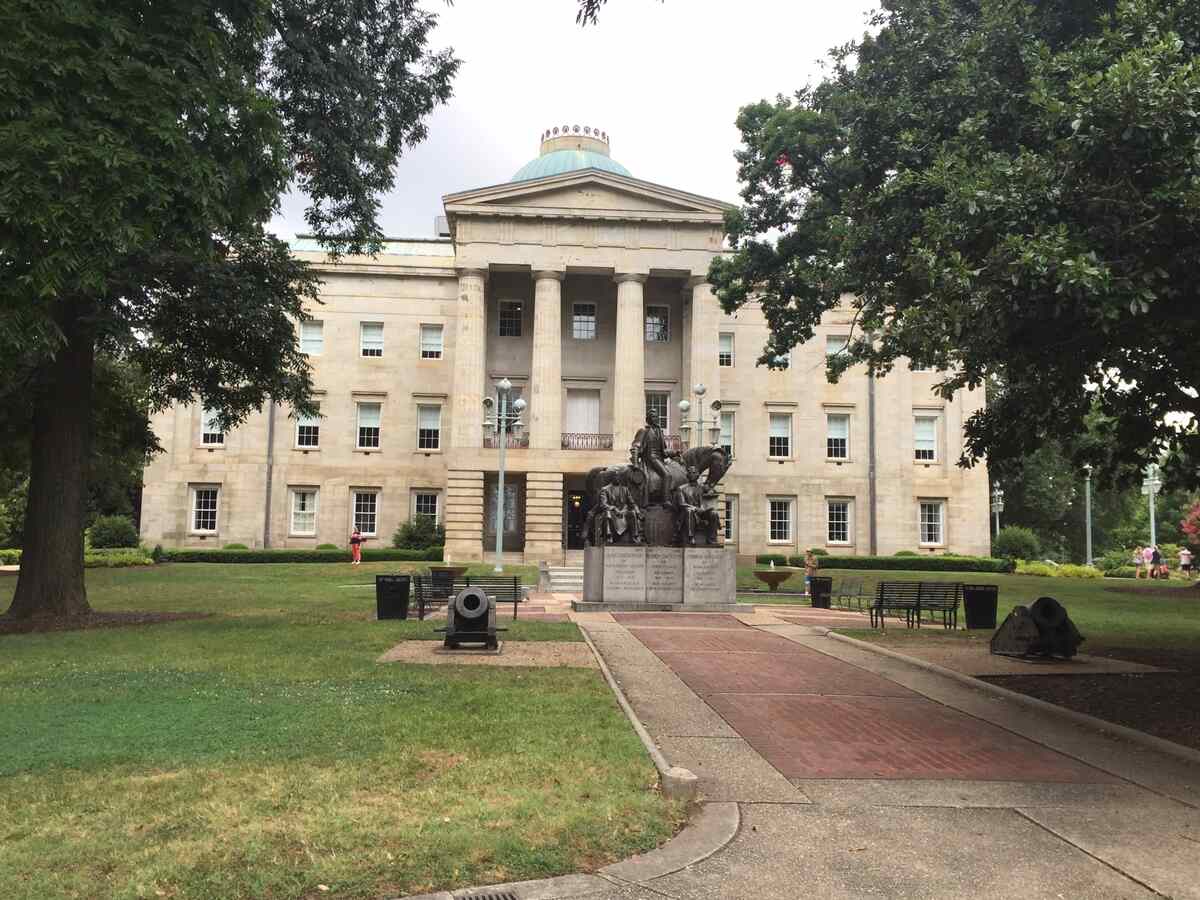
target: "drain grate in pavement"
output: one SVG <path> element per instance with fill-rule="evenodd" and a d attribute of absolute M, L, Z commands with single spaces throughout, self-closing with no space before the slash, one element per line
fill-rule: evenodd
<path fill-rule="evenodd" d="M 506 891 L 504 892 L 494 892 L 471 894 L 467 900 L 519 900 L 516 894 L 511 892 Z"/>

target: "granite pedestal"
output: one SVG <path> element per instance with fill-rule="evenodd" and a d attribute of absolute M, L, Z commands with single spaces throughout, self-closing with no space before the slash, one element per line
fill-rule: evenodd
<path fill-rule="evenodd" d="M 736 603 L 736 555 L 732 547 L 608 546 L 586 548 L 584 559 L 584 588 L 582 600 L 573 601 L 572 606 L 575 611 L 707 611 L 730 612 L 752 610 L 750 605 Z"/>

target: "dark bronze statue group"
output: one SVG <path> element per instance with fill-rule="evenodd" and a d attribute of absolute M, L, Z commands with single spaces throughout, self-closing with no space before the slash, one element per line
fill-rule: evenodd
<path fill-rule="evenodd" d="M 630 464 L 593 468 L 588 475 L 586 484 L 591 503 L 585 527 L 589 544 L 595 546 L 609 544 L 718 545 L 721 528 L 720 516 L 714 505 L 717 494 L 715 485 L 728 469 L 730 462 L 720 446 L 700 446 L 680 452 L 669 447 L 655 414 L 647 413 L 645 426 L 637 432 L 630 448 Z M 661 534 L 648 535 L 646 514 L 657 515 L 660 509 L 671 516 L 670 540 L 664 540 Z"/>

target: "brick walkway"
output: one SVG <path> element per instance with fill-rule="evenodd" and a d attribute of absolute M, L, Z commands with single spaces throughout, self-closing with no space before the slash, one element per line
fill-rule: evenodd
<path fill-rule="evenodd" d="M 658 657 L 778 771 L 795 783 L 811 779 L 911 779 L 1104 784 L 1114 781 L 1109 775 L 1005 730 L 939 704 L 882 677 L 777 636 L 747 627 L 730 616 L 621 614 L 614 617 Z"/>

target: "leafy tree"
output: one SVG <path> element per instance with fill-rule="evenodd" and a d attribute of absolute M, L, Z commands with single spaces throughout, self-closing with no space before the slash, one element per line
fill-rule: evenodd
<path fill-rule="evenodd" d="M 392 547 L 406 549 L 423 549 L 445 545 L 445 528 L 428 516 L 418 515 L 401 524 L 394 533 L 392 540 Z"/>
<path fill-rule="evenodd" d="M 160 5 L 142 0 L 15 0 L 0 6 L 5 51 L 0 57 L 0 383 L 22 382 L 31 398 L 30 484 L 21 571 L 9 616 L 70 616 L 86 613 L 82 534 L 97 353 L 123 356 L 143 371 L 154 407 L 200 398 L 230 428 L 270 398 L 312 412 L 310 370 L 296 346 L 294 323 L 316 299 L 316 275 L 264 227 L 289 186 L 308 195 L 307 224 L 334 254 L 377 251 L 383 238 L 377 222 L 378 196 L 393 186 L 393 165 L 405 146 L 422 140 L 430 110 L 448 98 L 457 62 L 449 51 L 431 52 L 425 47 L 437 17 L 418 8 L 416 0 L 213 0 Z"/>
<path fill-rule="evenodd" d="M 967 423 L 965 465 L 987 456 L 992 465 L 1019 458 L 1046 439 L 1071 442 L 1095 407 L 1106 418 L 1109 449 L 1096 475 L 1103 480 L 1126 478 L 1168 448 L 1200 459 L 1200 434 L 1169 425 L 1168 412 L 1200 413 L 1199 294 L 1190 268 L 1200 252 L 1200 193 L 1194 175 L 1200 128 L 1200 5 L 1191 0 L 885 0 L 873 21 L 878 33 L 833 51 L 830 77 L 789 97 L 747 105 L 737 119 L 745 147 L 737 153 L 744 204 L 726 218 L 733 254 L 713 261 L 709 275 L 727 312 L 759 299 L 772 333 L 760 363 L 813 336 L 822 314 L 851 294 L 858 328 L 849 352 L 830 359 L 831 378 L 858 362 L 881 374 L 903 358 L 946 373 L 938 388 L 944 396 L 1000 378 L 1005 389 Z M 1183 467 L 1191 484 L 1200 483 L 1200 466 Z"/>
<path fill-rule="evenodd" d="M 1200 500 L 1196 500 L 1179 524 L 1180 530 L 1183 536 L 1181 543 L 1185 543 L 1189 548 L 1200 550 Z"/>

